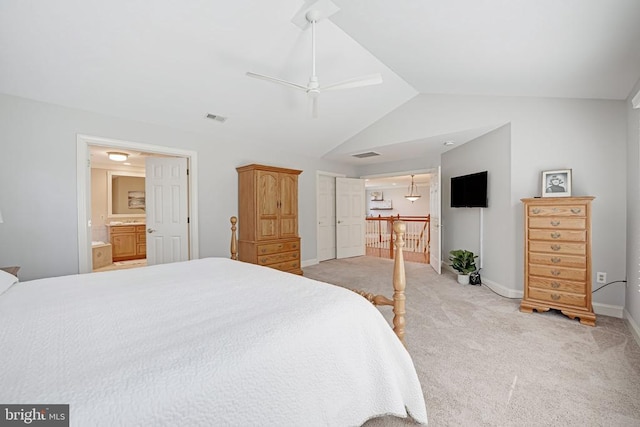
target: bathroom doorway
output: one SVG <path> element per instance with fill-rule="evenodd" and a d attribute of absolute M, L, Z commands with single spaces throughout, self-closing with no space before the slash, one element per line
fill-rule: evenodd
<path fill-rule="evenodd" d="M 186 259 L 194 259 L 198 257 L 197 233 L 197 202 L 192 196 L 195 192 L 197 183 L 195 179 L 196 153 L 172 148 L 78 135 L 78 240 L 80 273 L 138 267 L 146 265 L 146 220 L 144 190 L 145 161 L 149 157 L 184 158 L 192 174 L 187 176 L 185 210 L 188 221 L 186 225 L 185 247 Z M 124 195 L 114 196 L 114 187 L 123 188 Z M 109 160 L 109 153 L 117 153 L 121 160 Z M 121 201 L 114 203 L 113 197 L 120 197 Z M 142 182 L 135 183 L 136 178 Z"/>

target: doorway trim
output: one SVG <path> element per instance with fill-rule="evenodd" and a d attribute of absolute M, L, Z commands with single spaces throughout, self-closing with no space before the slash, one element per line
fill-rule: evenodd
<path fill-rule="evenodd" d="M 197 152 L 190 150 L 126 141 L 81 134 L 77 134 L 77 200 L 78 222 L 78 270 L 80 274 L 91 272 L 92 259 L 91 246 L 91 166 L 89 152 L 89 146 L 111 147 L 187 158 L 189 171 L 188 180 L 189 244 L 189 259 L 199 259 L 198 229 L 197 175 Z"/>

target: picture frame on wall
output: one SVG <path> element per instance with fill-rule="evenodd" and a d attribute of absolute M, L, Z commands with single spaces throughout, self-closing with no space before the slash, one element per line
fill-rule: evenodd
<path fill-rule="evenodd" d="M 382 191 L 372 191 L 371 194 L 371 200 L 374 201 L 380 201 L 384 200 Z"/>
<path fill-rule="evenodd" d="M 559 170 L 542 171 L 542 197 L 571 197 L 572 177 L 572 169 L 561 169 Z"/>

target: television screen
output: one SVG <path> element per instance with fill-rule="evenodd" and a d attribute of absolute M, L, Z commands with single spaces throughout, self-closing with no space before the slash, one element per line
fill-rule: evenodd
<path fill-rule="evenodd" d="M 488 175 L 487 171 L 451 178 L 451 207 L 488 207 L 487 194 L 487 179 Z"/>

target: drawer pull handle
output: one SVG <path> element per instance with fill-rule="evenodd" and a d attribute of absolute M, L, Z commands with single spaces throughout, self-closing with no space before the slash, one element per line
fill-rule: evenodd
<path fill-rule="evenodd" d="M 560 275 L 561 273 L 560 271 L 556 270 L 551 270 L 551 275 L 556 276 L 556 277 Z"/>
<path fill-rule="evenodd" d="M 555 221 L 553 220 L 549 223 L 553 226 L 558 226 L 560 225 L 560 221 Z"/>
<path fill-rule="evenodd" d="M 557 257 L 552 257 L 551 260 L 552 263 L 559 263 L 561 262 L 561 258 Z"/>
<path fill-rule="evenodd" d="M 538 208 L 533 208 L 532 211 L 533 214 L 537 214 L 541 212 L 542 211 Z"/>
<path fill-rule="evenodd" d="M 556 239 L 560 238 L 561 237 L 561 233 L 557 232 L 552 232 L 551 234 L 551 238 Z"/>
<path fill-rule="evenodd" d="M 262 258 L 261 261 L 262 263 L 266 263 L 267 261 L 267 259 L 266 258 Z"/>
<path fill-rule="evenodd" d="M 552 288 L 556 289 L 560 287 L 560 283 L 556 282 L 551 282 L 551 284 L 550 284 Z"/>
<path fill-rule="evenodd" d="M 266 248 L 262 248 L 261 251 L 262 253 L 266 253 Z"/>
<path fill-rule="evenodd" d="M 561 246 L 556 244 L 552 245 L 551 244 L 551 249 L 555 251 L 559 251 L 561 248 Z"/>
<path fill-rule="evenodd" d="M 560 299 L 561 297 L 560 295 L 556 294 L 551 294 L 551 298 L 556 301 Z"/>
<path fill-rule="evenodd" d="M 557 207 L 553 207 L 555 208 L 552 208 L 553 213 L 554 212 L 558 212 L 558 208 Z"/>
<path fill-rule="evenodd" d="M 571 211 L 573 214 L 577 214 L 581 213 L 581 208 L 572 208 Z"/>

